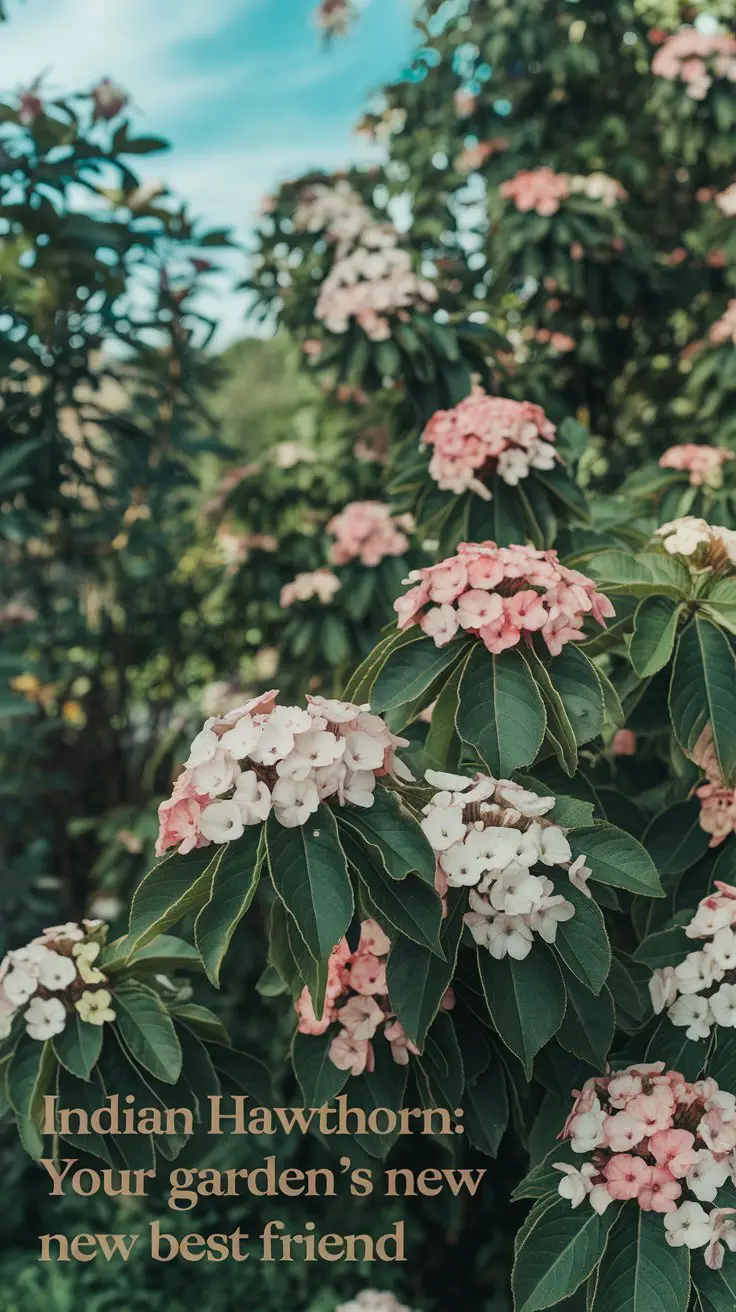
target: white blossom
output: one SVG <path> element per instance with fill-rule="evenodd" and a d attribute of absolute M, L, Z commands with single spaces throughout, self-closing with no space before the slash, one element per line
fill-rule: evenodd
<path fill-rule="evenodd" d="M 596 1169 L 592 1163 L 585 1162 L 580 1169 L 568 1163 L 553 1163 L 553 1168 L 564 1173 L 558 1185 L 558 1192 L 560 1196 L 569 1200 L 573 1209 L 579 1206 L 591 1192 L 592 1186 L 591 1179 L 596 1173 Z"/>
<path fill-rule="evenodd" d="M 63 990 L 68 987 L 77 976 L 77 966 L 71 958 L 56 952 L 49 951 L 40 966 L 38 976 L 39 983 L 51 992 Z"/>
<path fill-rule="evenodd" d="M 315 783 L 312 779 L 301 780 L 279 779 L 274 786 L 272 793 L 272 800 L 275 817 L 285 827 L 293 828 L 303 824 L 319 807 L 319 797 Z"/>
<path fill-rule="evenodd" d="M 695 1154 L 696 1160 L 686 1174 L 686 1181 L 688 1189 L 693 1193 L 698 1200 L 711 1202 L 715 1200 L 717 1192 L 725 1183 L 731 1173 L 731 1168 L 727 1160 L 718 1160 L 709 1149 L 698 1149 Z"/>
<path fill-rule="evenodd" d="M 667 1014 L 672 1023 L 679 1027 L 686 1027 L 686 1037 L 694 1041 L 703 1038 L 707 1038 L 710 1033 L 710 1010 L 708 1000 L 696 994 L 679 996 L 676 1001 L 669 1009 Z"/>
<path fill-rule="evenodd" d="M 200 828 L 202 835 L 211 842 L 218 843 L 230 842 L 242 836 L 244 829 L 244 824 L 239 807 L 236 800 L 215 800 L 202 810 L 200 821 Z"/>
<path fill-rule="evenodd" d="M 244 771 L 239 776 L 232 799 L 238 808 L 243 824 L 247 826 L 266 821 L 271 808 L 271 795 L 267 784 L 259 779 L 255 771 Z"/>
<path fill-rule="evenodd" d="M 712 1016 L 719 1026 L 732 1028 L 736 1026 L 736 985 L 725 983 L 720 985 L 719 989 L 710 995 L 708 1002 Z"/>
<path fill-rule="evenodd" d="M 487 945 L 492 956 L 496 959 L 501 959 L 507 955 L 516 960 L 524 960 L 531 950 L 533 938 L 532 931 L 522 918 L 518 916 L 498 915 L 489 923 Z"/>
<path fill-rule="evenodd" d="M 34 997 L 26 1009 L 24 1017 L 28 1035 L 33 1039 L 44 1042 L 61 1033 L 65 1028 L 67 1016 L 67 1012 L 62 1001 L 56 998 L 45 999 L 38 997 Z"/>
<path fill-rule="evenodd" d="M 674 1212 L 666 1213 L 664 1217 L 665 1237 L 669 1245 L 674 1247 L 685 1246 L 690 1250 L 706 1246 L 711 1238 L 711 1228 L 708 1214 L 700 1203 L 688 1200 L 679 1205 Z"/>

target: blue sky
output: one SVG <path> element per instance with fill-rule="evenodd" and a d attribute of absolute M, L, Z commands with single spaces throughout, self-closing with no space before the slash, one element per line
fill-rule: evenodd
<path fill-rule="evenodd" d="M 411 0 L 365 0 L 353 33 L 324 49 L 311 18 L 314 0 L 9 0 L 10 22 L 0 29 L 0 87 L 10 90 L 26 85 L 44 69 L 49 92 L 86 88 L 103 76 L 112 77 L 130 92 L 139 128 L 167 137 L 173 144 L 169 154 L 150 157 L 141 172 L 161 179 L 189 200 L 193 211 L 216 225 L 231 224 L 240 238 L 246 238 L 261 196 L 282 180 L 314 167 L 337 168 L 368 153 L 352 129 L 371 91 L 399 73 L 412 47 Z M 224 307 L 224 334 L 229 338 L 241 332 L 243 298 L 228 297 Z"/>

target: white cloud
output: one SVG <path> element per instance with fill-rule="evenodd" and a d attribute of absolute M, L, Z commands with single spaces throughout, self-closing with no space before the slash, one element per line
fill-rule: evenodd
<path fill-rule="evenodd" d="M 13 6 L 9 23 L 3 27 L 0 45 L 0 82 L 4 87 L 28 84 L 41 70 L 48 70 L 46 82 L 53 91 L 84 88 L 107 74 L 124 86 L 149 118 L 169 111 L 192 93 L 188 76 L 180 77 L 182 45 L 220 32 L 233 17 L 261 4 L 266 0 L 50 0 L 28 0 L 23 5 L 11 0 Z M 195 77 L 200 91 L 220 81 L 220 74 Z"/>

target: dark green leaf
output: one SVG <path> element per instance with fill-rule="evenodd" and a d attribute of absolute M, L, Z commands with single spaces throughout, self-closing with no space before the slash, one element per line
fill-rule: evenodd
<path fill-rule="evenodd" d="M 536 942 L 525 960 L 518 961 L 508 956 L 496 961 L 485 947 L 477 947 L 478 967 L 489 1013 L 502 1040 L 524 1065 L 527 1075 L 531 1075 L 534 1057 L 561 1025 L 565 1013 L 566 995 L 561 972 L 554 958 L 545 945 Z"/>
<path fill-rule="evenodd" d="M 642 678 L 651 676 L 666 666 L 671 658 L 674 647 L 681 607 L 669 597 L 652 596 L 642 600 L 637 609 L 634 620 L 634 627 L 629 650 L 631 662 L 637 674 Z"/>
<path fill-rule="evenodd" d="M 171 1017 L 155 991 L 131 980 L 117 990 L 114 1000 L 116 1015 L 115 1026 L 134 1060 L 152 1075 L 167 1084 L 175 1084 L 181 1075 L 182 1063 L 181 1049 Z"/>
<path fill-rule="evenodd" d="M 574 859 L 583 854 L 591 871 L 591 880 L 652 897 L 664 896 L 658 872 L 645 848 L 634 838 L 623 830 L 606 823 L 598 823 L 591 827 L 572 831 L 568 837 Z"/>
<path fill-rule="evenodd" d="M 590 1206 L 572 1209 L 568 1200 L 562 1198 L 542 1199 L 535 1207 L 520 1233 L 516 1250 L 512 1282 L 516 1312 L 538 1312 L 560 1302 L 571 1295 L 591 1273 L 604 1251 L 607 1236 L 619 1209 L 613 1205 L 600 1217 Z"/>
<path fill-rule="evenodd" d="M 713 624 L 696 615 L 679 639 L 670 689 L 669 703 L 674 732 L 685 754 L 690 756 L 707 724 L 712 727 L 714 744 L 723 780 L 732 787 L 736 781 L 736 667 L 736 661 L 729 638 Z"/>
<path fill-rule="evenodd" d="M 624 1206 L 609 1236 L 602 1262 L 594 1277 L 589 1312 L 687 1312 L 690 1293 L 690 1255 L 686 1246 L 672 1248 L 666 1241 L 666 1233 L 660 1215 Z"/>
<path fill-rule="evenodd" d="M 257 889 L 264 855 L 263 826 L 247 826 L 241 839 L 229 844 L 213 875 L 209 900 L 199 913 L 195 923 L 195 941 L 209 978 L 215 986 L 219 986 L 220 969 L 236 928 L 249 907 Z"/>
<path fill-rule="evenodd" d="M 463 740 L 476 749 L 492 774 L 498 777 L 510 777 L 514 771 L 530 764 L 535 758 L 544 738 L 546 719 L 544 704 L 538 688 L 521 653 L 513 651 L 491 656 L 481 644 L 477 642 L 463 671 L 460 684 L 457 726 Z"/>
<path fill-rule="evenodd" d="M 346 933 L 353 915 L 353 896 L 344 853 L 340 845 L 334 815 L 323 804 L 305 825 L 286 829 L 270 814 L 266 827 L 266 841 L 269 869 L 275 889 L 297 926 L 315 961 L 327 960 L 331 950 Z"/>
<path fill-rule="evenodd" d="M 73 1075 L 84 1081 L 89 1080 L 92 1071 L 99 1058 L 102 1047 L 103 1035 L 103 1026 L 91 1024 L 81 1020 L 79 1014 L 75 1011 L 68 1016 L 65 1029 L 52 1040 L 54 1052 L 59 1062 Z"/>

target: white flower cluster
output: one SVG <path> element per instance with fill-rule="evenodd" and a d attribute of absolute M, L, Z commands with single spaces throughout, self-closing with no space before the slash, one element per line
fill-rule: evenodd
<path fill-rule="evenodd" d="M 423 306 L 436 300 L 437 290 L 433 284 L 415 274 L 409 252 L 400 247 L 398 230 L 391 223 L 379 223 L 360 197 L 343 180 L 332 188 L 322 185 L 310 187 L 302 196 L 293 221 L 297 229 L 324 233 L 328 241 L 336 244 L 335 261 L 321 288 L 315 315 L 333 333 L 345 333 L 353 317 L 373 341 L 385 340 L 391 335 L 387 316 L 413 305 Z"/>
<path fill-rule="evenodd" d="M 704 558 L 704 563 L 709 563 L 705 558 L 715 550 L 725 556 L 730 564 L 736 564 L 736 531 L 717 525 L 711 525 L 703 519 L 692 516 L 687 516 L 666 523 L 656 530 L 655 538 L 659 540 L 669 554 L 690 557 L 699 552 Z"/>
<path fill-rule="evenodd" d="M 100 953 L 106 930 L 102 921 L 84 920 L 50 927 L 24 947 L 9 952 L 0 964 L 0 1038 L 6 1038 L 11 1032 L 16 1015 L 22 1013 L 27 1035 L 42 1042 L 62 1033 L 73 1010 L 86 1022 L 98 1025 L 115 1019 L 111 994 L 105 986 L 107 978 L 94 964 Z"/>
<path fill-rule="evenodd" d="M 693 1040 L 708 1038 L 713 1027 L 736 1028 L 736 888 L 718 881 L 717 890 L 700 901 L 696 914 L 684 930 L 688 938 L 705 941 L 703 947 L 688 953 L 680 964 L 656 969 L 649 983 L 652 1004 L 656 1015 L 665 1011 L 673 1024 L 686 1029 L 686 1038 Z"/>
<path fill-rule="evenodd" d="M 554 797 L 542 797 L 511 781 L 478 774 L 474 779 L 428 770 L 425 779 L 439 791 L 425 807 L 422 828 L 436 854 L 438 863 L 438 888 L 468 886 L 470 911 L 463 917 L 476 942 L 488 949 L 497 960 L 508 956 L 522 961 L 532 949 L 534 932 L 549 944 L 555 941 L 558 924 L 574 917 L 575 906 L 557 891 L 549 872 L 555 867 L 564 869 L 567 881 L 590 897 L 587 882 L 591 872 L 581 854 L 574 862 L 565 830 L 543 817 L 555 804 Z M 545 868 L 534 874 L 533 867 Z"/>
<path fill-rule="evenodd" d="M 243 834 L 245 826 L 260 824 L 273 812 L 277 822 L 288 828 L 302 825 L 323 801 L 334 800 L 366 808 L 372 806 L 377 774 L 411 779 L 410 771 L 395 756 L 396 748 L 408 745 L 408 741 L 391 733 L 382 718 L 370 713 L 370 707 L 308 695 L 306 708 L 276 705 L 277 692 L 271 691 L 218 719 L 212 716 L 192 742 L 185 770 L 175 783 L 172 797 L 159 807 L 160 829 L 156 852 L 160 855 L 174 845 L 182 854 L 207 844 L 234 841 Z"/>
<path fill-rule="evenodd" d="M 346 1303 L 339 1305 L 335 1312 L 412 1312 L 409 1308 L 399 1302 L 392 1293 L 369 1290 L 365 1290 L 355 1298 Z"/>

